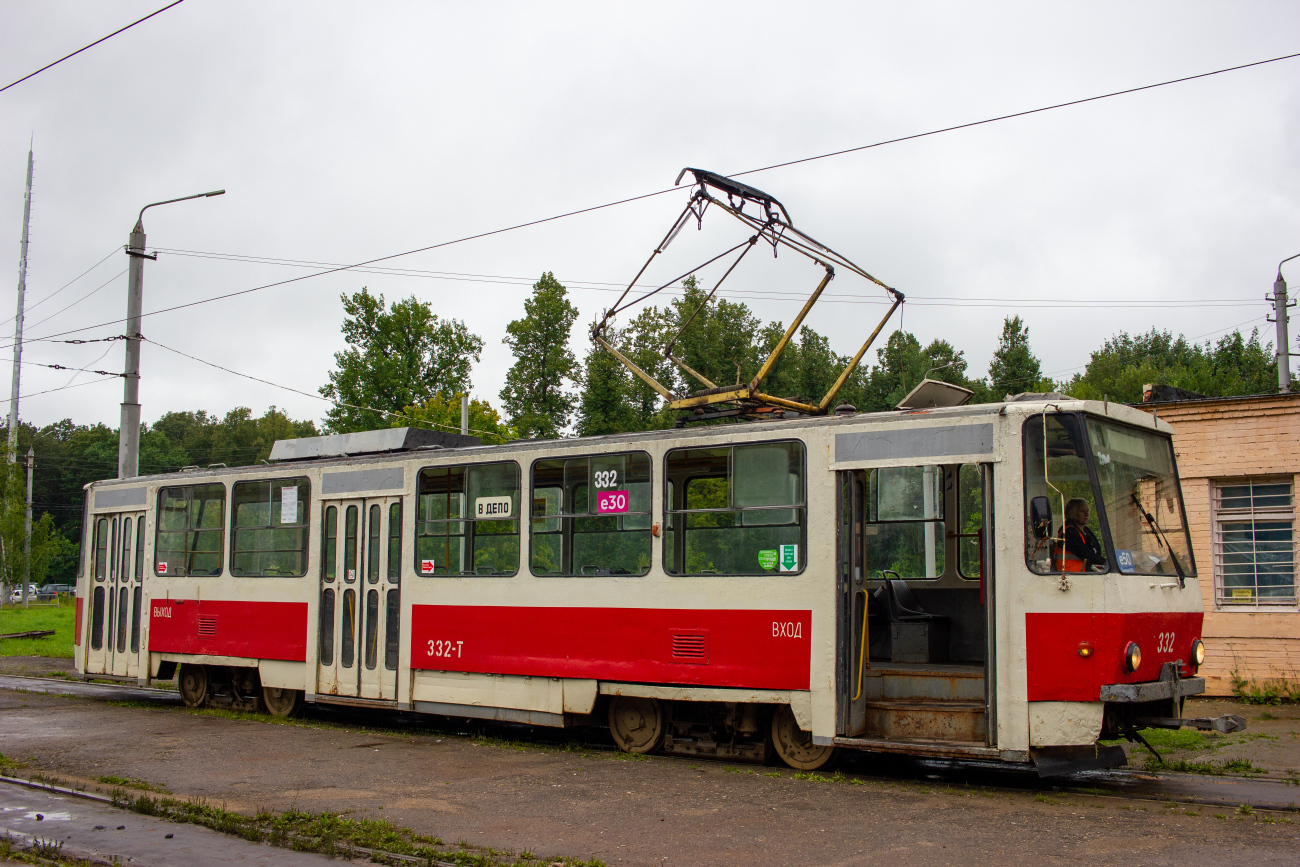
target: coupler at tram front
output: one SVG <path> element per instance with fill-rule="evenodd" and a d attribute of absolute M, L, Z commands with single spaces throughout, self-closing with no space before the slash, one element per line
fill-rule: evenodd
<path fill-rule="evenodd" d="M 1146 728 L 1179 729 L 1184 727 L 1226 734 L 1246 730 L 1246 720 L 1239 715 L 1187 718 L 1182 715 L 1185 698 L 1205 693 L 1205 678 L 1197 676 L 1184 676 L 1185 663 L 1180 660 L 1164 663 L 1158 680 L 1138 683 L 1116 683 L 1102 685 L 1099 696 L 1103 706 L 1100 741 L 1123 739 L 1141 744 L 1161 761 L 1162 757 L 1140 734 Z M 1126 753 L 1120 745 L 1099 743 L 1082 746 L 1051 746 L 1031 748 L 1030 752 L 1040 776 L 1047 777 L 1088 770 L 1115 768 L 1127 764 Z"/>

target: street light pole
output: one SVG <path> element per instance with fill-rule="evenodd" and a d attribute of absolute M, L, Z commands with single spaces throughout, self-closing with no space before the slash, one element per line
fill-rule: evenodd
<path fill-rule="evenodd" d="M 121 406 L 121 417 L 119 433 L 118 479 L 138 476 L 140 411 L 139 396 L 139 372 L 143 283 L 143 259 L 156 259 L 157 254 L 146 254 L 146 237 L 142 223 L 143 214 L 148 208 L 197 198 L 224 195 L 225 189 L 208 192 L 150 204 L 141 209 L 138 219 L 130 235 L 126 251 L 129 258 L 126 343 L 124 374 L 124 399 Z"/>
<path fill-rule="evenodd" d="M 1288 301 L 1287 285 L 1281 270 L 1282 265 L 1293 259 L 1300 258 L 1300 254 L 1286 258 L 1279 263 L 1273 296 L 1265 296 L 1267 300 L 1273 301 L 1277 336 L 1277 353 L 1279 388 L 1281 393 L 1290 393 L 1290 374 L 1288 321 L 1289 317 L 1288 308 L 1296 303 Z"/>

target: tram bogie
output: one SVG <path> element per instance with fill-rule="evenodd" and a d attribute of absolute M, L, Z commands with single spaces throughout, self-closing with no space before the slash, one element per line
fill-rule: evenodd
<path fill-rule="evenodd" d="M 558 726 L 607 724 L 620 747 L 817 767 L 839 748 L 1011 761 L 1064 770 L 1119 761 L 1097 739 L 1133 733 L 1139 725 L 1180 724 L 1181 699 L 1199 692 L 1201 606 L 1168 426 L 1126 406 L 1056 399 L 940 409 L 797 419 L 492 446 L 443 434 L 435 444 L 392 431 L 280 443 L 272 466 L 214 468 L 89 485 L 76 643 L 77 668 L 87 676 L 170 677 L 177 667 L 186 701 L 221 701 L 290 714 L 306 701 Z"/>

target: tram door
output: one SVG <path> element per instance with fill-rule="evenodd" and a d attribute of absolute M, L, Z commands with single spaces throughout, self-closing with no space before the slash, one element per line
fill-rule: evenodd
<path fill-rule="evenodd" d="M 317 693 L 396 701 L 396 691 L 400 620 L 400 585 L 402 538 L 402 499 L 398 497 L 323 501 L 322 527 L 321 586 Z"/>
<path fill-rule="evenodd" d="M 88 673 L 137 676 L 141 638 L 144 519 L 143 511 L 97 516 L 94 527 L 93 556 L 89 558 L 91 571 L 86 669 Z"/>

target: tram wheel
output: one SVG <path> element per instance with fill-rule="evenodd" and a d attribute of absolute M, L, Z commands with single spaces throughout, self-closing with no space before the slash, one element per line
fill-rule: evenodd
<path fill-rule="evenodd" d="M 657 699 L 641 697 L 616 696 L 611 699 L 609 710 L 609 726 L 611 733 L 619 748 L 626 752 L 642 754 L 655 751 L 662 744 L 666 728 L 666 715 L 662 705 Z"/>
<path fill-rule="evenodd" d="M 208 676 L 206 666 L 186 663 L 181 665 L 178 683 L 180 693 L 185 705 L 192 708 L 202 707 L 208 696 Z"/>
<path fill-rule="evenodd" d="M 268 713 L 275 717 L 288 717 L 295 716 L 300 709 L 303 701 L 303 691 L 264 686 L 261 689 L 262 699 Z"/>
<path fill-rule="evenodd" d="M 783 705 L 773 716 L 771 726 L 772 741 L 778 755 L 789 766 L 796 769 L 808 771 L 816 770 L 827 764 L 834 754 L 834 747 L 814 744 L 810 733 L 800 728 L 789 705 Z"/>

